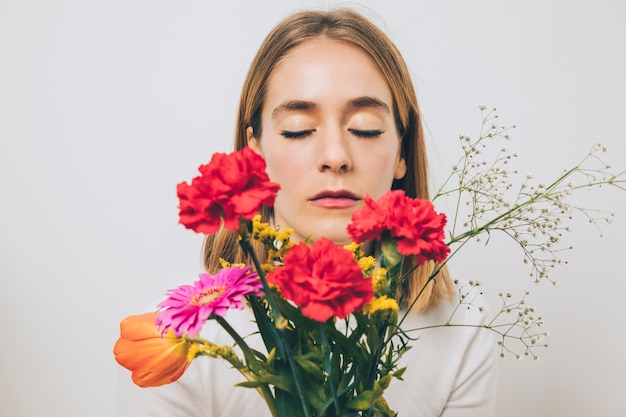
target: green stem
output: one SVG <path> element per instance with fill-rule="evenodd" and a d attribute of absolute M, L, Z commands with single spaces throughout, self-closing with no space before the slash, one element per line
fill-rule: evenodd
<path fill-rule="evenodd" d="M 328 342 L 324 326 L 324 323 L 319 323 L 319 330 L 321 339 L 323 356 L 324 360 L 324 367 L 327 374 L 328 379 L 330 386 L 334 408 L 337 416 L 340 416 L 340 408 L 333 379 L 331 361 L 331 351 Z"/>
<path fill-rule="evenodd" d="M 268 326 L 274 335 L 274 339 L 279 341 L 277 348 L 279 354 L 287 359 L 293 378 L 296 389 L 302 408 L 305 417 L 311 417 L 309 408 L 305 397 L 303 388 L 301 384 L 300 377 L 297 366 L 284 334 L 285 330 L 286 319 L 281 314 L 276 301 L 267 281 L 255 252 L 246 236 L 241 236 L 240 244 L 242 248 L 251 258 L 257 272 L 262 283 L 264 292 L 270 307 L 275 326 Z"/>
<path fill-rule="evenodd" d="M 385 347 L 388 342 L 385 339 L 385 334 L 387 331 L 388 323 L 385 319 L 385 321 L 379 323 L 378 334 L 378 345 L 375 352 L 374 356 L 370 365 L 370 369 L 368 381 L 368 390 L 373 390 L 375 383 L 376 375 L 378 368 L 378 362 L 381 356 L 383 348 Z"/>
<path fill-rule="evenodd" d="M 259 372 L 261 368 L 253 351 L 238 333 L 223 317 L 217 316 L 213 316 L 215 319 L 233 339 L 242 351 L 253 374 Z M 273 417 L 279 417 L 273 395 L 268 385 L 264 384 L 257 389 L 264 398 Z M 251 380 L 250 375 L 246 374 L 241 369 L 240 372 L 246 379 Z"/>
<path fill-rule="evenodd" d="M 248 240 L 242 237 L 240 244 L 244 250 L 251 258 L 263 286 L 263 290 L 270 307 L 275 327 L 280 329 L 284 328 L 286 324 L 286 320 L 282 315 L 272 292 L 267 281 L 255 252 Z M 279 353 L 282 353 L 279 346 Z"/>
<path fill-rule="evenodd" d="M 408 314 L 414 306 L 425 290 L 428 285 L 433 281 L 441 268 L 441 266 L 438 266 L 429 277 L 425 284 L 422 287 L 407 309 L 406 313 L 403 316 L 399 321 L 397 325 L 398 328 L 402 327 L 401 326 Z"/>

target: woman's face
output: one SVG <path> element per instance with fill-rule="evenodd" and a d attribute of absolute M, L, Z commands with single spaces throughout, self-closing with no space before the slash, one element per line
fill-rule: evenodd
<path fill-rule="evenodd" d="M 347 43 L 320 38 L 307 41 L 290 51 L 276 67 L 269 78 L 262 114 L 262 136 L 256 139 L 251 128 L 247 129 L 249 145 L 263 156 L 266 162 L 268 175 L 281 186 L 274 205 L 275 225 L 281 228 L 293 227 L 292 241 L 301 241 L 310 236 L 314 240 L 324 236 L 340 244 L 349 243 L 346 227 L 350 221 L 352 212 L 362 206 L 364 196 L 379 197 L 391 188 L 393 180 L 401 178 L 406 174 L 406 163 L 400 155 L 400 140 L 395 121 L 392 93 L 384 77 L 372 59 L 358 48 Z"/>

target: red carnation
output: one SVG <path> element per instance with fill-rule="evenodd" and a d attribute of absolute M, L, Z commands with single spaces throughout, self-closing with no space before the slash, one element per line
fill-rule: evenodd
<path fill-rule="evenodd" d="M 445 237 L 444 228 L 446 221 L 446 216 L 442 213 L 436 213 L 431 202 L 424 199 L 413 199 L 406 196 L 402 190 L 391 190 L 376 201 L 367 196 L 364 198 L 365 206 L 352 214 L 352 223 L 348 227 L 348 232 L 353 240 L 358 243 L 370 240 L 380 240 L 386 230 L 391 237 L 397 240 L 397 250 L 404 255 L 415 255 L 417 263 L 421 264 L 429 260 L 440 262 L 446 259 L 450 251 L 444 241 Z"/>
<path fill-rule="evenodd" d="M 333 316 L 343 318 L 367 304 L 373 298 L 373 291 L 371 277 L 365 278 L 360 267 L 354 259 L 351 252 L 337 245 L 327 238 L 322 238 L 309 246 L 305 243 L 299 243 L 293 246 L 284 257 L 284 266 L 277 268 L 268 274 L 267 279 L 269 283 L 276 285 L 280 289 L 282 297 L 292 301 L 300 307 L 303 315 L 319 322 L 324 322 Z"/>
<path fill-rule="evenodd" d="M 180 223 L 197 232 L 207 234 L 215 233 L 219 228 L 222 218 L 226 228 L 232 230 L 238 230 L 240 216 L 250 221 L 263 205 L 272 206 L 277 192 L 280 188 L 278 184 L 270 181 L 265 171 L 265 162 L 262 157 L 249 148 L 229 154 L 215 153 L 208 164 L 198 167 L 201 175 L 194 178 L 190 184 L 184 182 L 177 185 L 177 194 L 180 200 Z"/>

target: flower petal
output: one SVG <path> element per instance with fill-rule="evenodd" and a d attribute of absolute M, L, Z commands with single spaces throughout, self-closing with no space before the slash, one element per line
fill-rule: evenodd
<path fill-rule="evenodd" d="M 121 334 L 114 347 L 115 360 L 122 366 L 132 371 L 132 380 L 141 387 L 153 387 L 170 383 L 180 378 L 191 362 L 188 357 L 189 343 L 183 339 L 175 337 L 171 332 L 162 337 L 155 323 L 157 312 L 126 317 L 120 324 Z"/>

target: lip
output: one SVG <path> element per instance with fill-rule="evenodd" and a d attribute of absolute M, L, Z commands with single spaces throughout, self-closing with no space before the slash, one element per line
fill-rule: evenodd
<path fill-rule="evenodd" d="M 351 208 L 358 204 L 361 198 L 352 192 L 345 190 L 325 190 L 309 198 L 310 203 L 315 206 L 328 209 L 342 209 Z"/>

